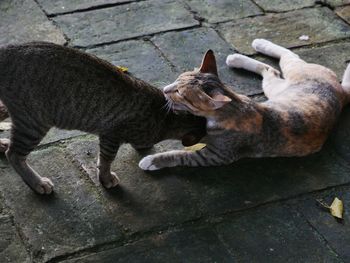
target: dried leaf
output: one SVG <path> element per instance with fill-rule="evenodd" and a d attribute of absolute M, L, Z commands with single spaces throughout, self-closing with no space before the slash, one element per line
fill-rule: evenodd
<path fill-rule="evenodd" d="M 202 143 L 200 143 L 187 147 L 185 147 L 185 150 L 188 151 L 192 151 L 194 152 L 200 150 L 205 147 L 206 147 L 206 144 Z"/>
<path fill-rule="evenodd" d="M 334 217 L 342 219 L 343 217 L 343 202 L 339 199 L 336 197 L 332 203 L 330 207 L 330 211 L 331 213 Z"/>
<path fill-rule="evenodd" d="M 128 70 L 128 68 L 123 66 L 116 66 L 119 70 L 123 72 L 127 72 Z"/>
<path fill-rule="evenodd" d="M 322 206 L 328 209 L 332 215 L 333 216 L 340 219 L 343 219 L 343 202 L 339 199 L 336 197 L 333 201 L 331 205 L 330 206 L 326 204 L 321 200 L 317 200 L 318 203 Z"/>
<path fill-rule="evenodd" d="M 0 122 L 0 131 L 10 130 L 11 129 L 12 123 L 10 122 Z"/>

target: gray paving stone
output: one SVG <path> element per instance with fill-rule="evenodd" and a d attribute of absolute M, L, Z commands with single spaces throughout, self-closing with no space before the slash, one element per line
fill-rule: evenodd
<path fill-rule="evenodd" d="M 350 27 L 327 8 L 313 8 L 311 9 L 305 9 L 279 14 L 269 14 L 262 16 L 251 18 L 247 18 L 234 22 L 225 23 L 218 26 L 218 30 L 230 44 L 231 44 L 240 52 L 247 54 L 255 54 L 251 46 L 252 41 L 256 38 L 265 38 L 288 48 L 301 46 L 313 43 L 320 43 L 332 40 L 342 39 L 350 36 Z M 298 39 L 302 35 L 307 35 L 311 38 L 307 41 L 302 41 Z"/>
<path fill-rule="evenodd" d="M 343 159 L 349 163 L 350 163 L 350 109 L 349 107 L 345 107 L 343 111 L 336 127 L 330 139 L 331 142 L 336 151 Z"/>
<path fill-rule="evenodd" d="M 350 182 L 350 166 L 330 149 L 327 145 L 321 152 L 307 157 L 299 158 L 275 158 L 253 159 L 243 159 L 228 166 L 190 169 L 186 168 L 171 169 L 164 171 L 164 176 L 175 176 L 185 178 L 189 181 L 191 188 L 192 195 L 197 199 L 203 214 L 219 214 L 231 211 L 236 211 L 271 201 L 289 198 L 298 194 L 310 192 L 341 184 Z"/>
<path fill-rule="evenodd" d="M 9 262 L 19 262 L 23 263 L 27 262 L 31 262 L 30 257 L 28 254 L 17 233 L 10 216 L 8 215 L 0 214 L 0 261 L 4 263 Z"/>
<path fill-rule="evenodd" d="M 167 262 L 189 262 L 234 262 L 231 256 L 224 247 L 213 230 L 203 228 L 205 229 L 187 229 L 173 232 L 169 232 L 156 235 L 144 240 L 139 241 L 117 248 L 90 255 L 80 258 L 64 261 L 65 263 L 92 262 L 103 262 L 107 263 L 122 262 L 144 263 Z"/>
<path fill-rule="evenodd" d="M 150 0 L 137 3 L 133 3 L 114 7 L 91 11 L 60 16 L 54 19 L 72 41 L 72 44 L 78 46 L 86 46 L 131 38 L 155 33 L 170 30 L 194 26 L 200 23 L 193 19 L 191 13 L 187 10 L 180 3 L 169 0 Z"/>
<path fill-rule="evenodd" d="M 343 262 L 350 262 L 350 249 L 349 251 L 350 238 L 350 187 L 344 187 L 342 188 L 334 189 L 321 194 L 314 195 L 302 202 L 298 204 L 299 210 L 307 219 L 314 228 L 326 239 L 329 244 L 343 260 Z M 343 201 L 344 209 L 344 220 L 342 221 L 337 220 L 330 214 L 328 210 L 323 208 L 317 204 L 316 199 L 322 199 L 326 203 L 330 205 L 335 197 L 337 197 Z"/>
<path fill-rule="evenodd" d="M 348 23 L 350 24 L 350 5 L 348 6 L 340 7 L 336 9 L 336 13 Z"/>
<path fill-rule="evenodd" d="M 294 10 L 306 7 L 312 6 L 315 4 L 315 0 L 295 0 L 291 1 L 279 0 L 255 0 L 256 5 L 257 4 L 266 11 L 269 12 L 278 12 L 285 11 Z"/>
<path fill-rule="evenodd" d="M 65 155 L 63 151 L 58 148 L 52 147 L 48 149 L 36 152 L 31 154 L 29 163 L 42 175 L 50 177 L 55 185 L 55 193 L 50 196 L 41 196 L 36 194 L 30 190 L 12 168 L 0 169 L 0 190 L 4 197 L 7 206 L 13 211 L 14 219 L 24 238 L 31 248 L 31 253 L 37 257 L 37 261 L 42 262 L 58 256 L 103 243 L 121 239 L 121 231 L 119 226 L 100 202 L 97 194 L 93 187 Z"/>
<path fill-rule="evenodd" d="M 234 53 L 234 49 L 222 39 L 219 36 L 213 29 L 207 28 L 202 28 L 200 29 L 195 29 L 178 32 L 171 32 L 155 36 L 151 40 L 173 64 L 177 67 L 180 72 L 188 71 L 200 66 L 203 55 L 208 49 L 212 49 L 215 53 L 218 66 L 219 75 L 223 82 L 233 87 L 235 91 L 248 95 L 262 92 L 261 87 L 261 82 L 258 77 L 259 76 L 240 70 L 233 70 L 227 67 L 225 62 L 227 55 Z M 175 78 L 170 81 L 172 82 L 177 78 Z"/>
<path fill-rule="evenodd" d="M 175 79 L 178 74 L 161 55 L 160 53 L 150 42 L 141 40 L 135 41 L 132 40 L 115 44 L 109 45 L 87 50 L 87 51 L 96 55 L 116 65 L 128 67 L 128 72 L 135 76 L 152 84 L 158 87 L 162 87 Z"/>
<path fill-rule="evenodd" d="M 333 7 L 349 4 L 350 4 L 350 0 L 322 0 L 319 2 L 322 2 L 329 5 Z"/>
<path fill-rule="evenodd" d="M 9 0 L 2 0 L 0 3 L 0 45 L 14 43 L 18 43 L 32 41 L 48 41 L 63 44 L 66 42 L 61 31 L 49 21 L 38 5 L 32 0 L 19 0 L 15 1 Z"/>
<path fill-rule="evenodd" d="M 79 140 L 69 145 L 67 152 L 71 153 L 76 164 L 88 173 L 92 181 L 99 186 L 97 189 L 101 190 L 101 201 L 105 203 L 113 217 L 118 220 L 128 234 L 153 229 L 162 228 L 196 218 L 200 216 L 198 200 L 194 199 L 190 190 L 190 186 L 186 179 L 180 176 L 173 175 L 167 176 L 161 176 L 167 174 L 152 175 L 144 172 L 138 167 L 138 163 L 141 158 L 140 154 L 138 153 L 128 145 L 123 145 L 119 151 L 116 159 L 113 164 L 112 169 L 119 177 L 121 181 L 117 188 L 109 190 L 104 190 L 97 180 L 96 173 L 96 164 L 98 148 L 97 141 L 93 139 L 91 140 Z M 170 141 L 166 141 L 158 144 L 156 148 L 151 151 L 165 151 L 165 149 L 173 149 L 179 147 L 178 143 Z"/>
<path fill-rule="evenodd" d="M 138 0 L 99 0 L 95 1 L 91 0 L 73 0 L 75 1 L 67 0 L 58 0 L 54 1 L 48 0 L 37 0 L 38 2 L 42 7 L 45 11 L 46 13 L 51 14 L 56 14 L 63 13 L 92 8 L 103 5 L 113 4 L 124 3 L 128 2 L 137 1 Z"/>
<path fill-rule="evenodd" d="M 218 225 L 216 229 L 219 235 L 219 237 L 233 255 L 237 258 L 237 262 L 257 262 L 261 263 L 284 262 L 343 262 L 319 239 L 321 239 L 301 217 L 291 211 L 289 207 L 280 205 L 276 206 L 263 207 L 253 211 L 248 211 L 228 221 Z"/>
<path fill-rule="evenodd" d="M 189 0 L 185 2 L 190 6 L 191 10 L 197 12 L 199 16 L 207 20 L 208 22 L 213 23 L 221 22 L 255 15 L 262 14 L 262 12 L 254 3 L 250 1 L 232 0 L 219 0 L 215 1 L 209 0 Z"/>

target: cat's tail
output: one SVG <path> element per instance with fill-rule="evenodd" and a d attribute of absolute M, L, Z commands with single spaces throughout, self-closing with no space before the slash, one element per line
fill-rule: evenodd
<path fill-rule="evenodd" d="M 349 63 L 344 73 L 342 81 L 342 86 L 344 90 L 347 94 L 348 98 L 348 101 L 350 101 L 350 63 Z"/>

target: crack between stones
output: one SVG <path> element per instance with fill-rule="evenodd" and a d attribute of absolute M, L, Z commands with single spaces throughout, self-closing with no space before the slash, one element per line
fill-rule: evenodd
<path fill-rule="evenodd" d="M 338 259 L 339 259 L 344 263 L 346 262 L 342 259 L 342 258 L 336 251 L 328 241 L 323 234 L 318 231 L 316 227 L 314 227 L 312 223 L 307 219 L 302 211 L 298 211 L 300 210 L 295 208 L 287 204 L 288 207 L 293 211 L 299 215 L 299 216 L 311 229 L 323 242 L 326 247 L 333 253 L 335 254 Z"/>
<path fill-rule="evenodd" d="M 117 6 L 121 6 L 133 3 L 138 3 L 143 2 L 148 0 L 139 0 L 136 2 L 132 0 L 128 0 L 130 1 L 119 3 L 115 3 L 103 4 L 89 7 L 77 9 L 70 11 L 64 12 L 60 12 L 47 14 L 47 16 L 51 18 L 70 14 L 79 13 L 90 11 L 105 9 Z M 34 0 L 36 1 L 38 0 Z"/>
<path fill-rule="evenodd" d="M 127 244 L 131 244 L 143 240 L 160 233 L 165 233 L 178 230 L 185 229 L 194 225 L 199 226 L 196 228 L 204 227 L 215 226 L 221 223 L 227 218 L 241 214 L 247 211 L 253 211 L 261 208 L 262 207 L 277 204 L 286 204 L 286 201 L 302 199 L 309 195 L 325 192 L 331 189 L 336 189 L 348 186 L 350 186 L 350 182 L 345 183 L 320 189 L 298 194 L 276 200 L 269 201 L 252 206 L 237 210 L 229 210 L 222 213 L 214 214 L 216 215 L 205 214 L 197 218 L 195 218 L 182 222 L 178 224 L 155 227 L 143 232 L 136 232 L 129 235 L 125 235 L 126 239 L 119 241 L 112 241 L 100 244 L 64 255 L 57 256 L 45 262 L 48 263 L 54 263 L 61 262 L 68 259 L 78 259 L 85 256 L 121 247 Z M 330 247 L 331 250 L 341 259 L 337 253 Z M 217 235 L 220 241 L 222 242 L 219 235 Z M 224 247 L 227 248 L 223 242 Z M 227 251 L 232 255 L 229 250 Z"/>

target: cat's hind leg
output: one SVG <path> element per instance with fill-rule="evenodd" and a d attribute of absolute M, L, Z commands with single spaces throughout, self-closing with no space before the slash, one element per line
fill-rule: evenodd
<path fill-rule="evenodd" d="M 27 124 L 23 122 L 14 122 L 11 132 L 11 142 L 9 147 L 6 152 L 6 156 L 8 160 L 17 173 L 20 175 L 25 183 L 36 192 L 40 194 L 50 194 L 53 190 L 53 184 L 50 179 L 41 176 L 27 164 L 27 157 L 30 152 L 38 145 L 49 129 L 45 127 L 39 127 Z"/>
<path fill-rule="evenodd" d="M 228 55 L 226 62 L 228 66 L 236 68 L 242 68 L 249 71 L 255 72 L 263 77 L 263 81 L 262 85 L 264 93 L 265 93 L 266 97 L 270 98 L 284 90 L 287 86 L 285 80 L 280 78 L 280 72 L 269 65 L 266 64 L 246 56 L 238 54 Z"/>
<path fill-rule="evenodd" d="M 266 55 L 269 56 L 279 59 L 284 55 L 286 54 L 291 55 L 289 56 L 299 57 L 298 55 L 291 51 L 283 47 L 273 43 L 267 40 L 263 39 L 256 39 L 252 42 L 252 46 L 256 51 Z"/>
<path fill-rule="evenodd" d="M 115 173 L 111 171 L 111 165 L 117 154 L 119 147 L 119 141 L 112 136 L 104 135 L 100 135 L 99 138 L 100 148 L 98 160 L 97 164 L 98 170 L 98 178 L 102 185 L 106 188 L 113 188 L 119 184 L 119 178 Z"/>
<path fill-rule="evenodd" d="M 208 145 L 200 150 L 194 152 L 182 150 L 177 150 L 145 156 L 139 163 L 139 167 L 144 170 L 150 170 L 148 171 L 156 170 L 168 167 L 185 166 L 192 167 L 211 166 L 215 166 L 229 164 L 235 160 L 229 152 L 224 150 L 219 150 Z"/>
<path fill-rule="evenodd" d="M 277 71 L 276 72 L 278 75 L 278 71 L 274 69 L 269 65 L 256 60 L 246 56 L 239 54 L 232 54 L 227 57 L 226 62 L 227 65 L 232 68 L 241 68 L 255 73 L 262 76 L 264 71 L 268 70 L 268 69 Z"/>

